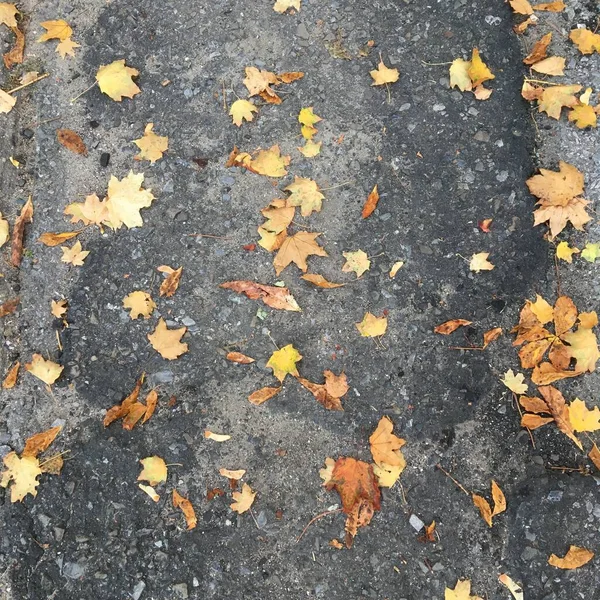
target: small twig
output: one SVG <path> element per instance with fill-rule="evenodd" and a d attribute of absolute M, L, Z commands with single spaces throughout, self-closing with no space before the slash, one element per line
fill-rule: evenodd
<path fill-rule="evenodd" d="M 296 543 L 298 543 L 304 535 L 308 529 L 313 523 L 322 518 L 329 515 L 341 512 L 343 509 L 339 508 L 334 510 L 328 511 L 323 512 L 312 518 L 310 522 L 306 526 L 296 540 Z"/>
<path fill-rule="evenodd" d="M 457 350 L 477 351 L 481 351 L 485 350 L 485 347 L 478 347 L 474 346 L 470 347 L 466 347 L 450 346 L 452 347 L 448 347 L 448 349 Z"/>
<path fill-rule="evenodd" d="M 76 96 L 70 100 L 71 105 L 72 104 L 81 97 L 96 86 L 98 83 L 96 80 L 93 84 Z"/>
<path fill-rule="evenodd" d="M 39 464 L 38 467 L 40 468 L 44 465 L 53 460 L 70 452 L 70 450 L 66 450 L 62 452 L 61 452 L 49 457 L 44 461 Z"/>
<path fill-rule="evenodd" d="M 553 82 L 529 78 L 525 77 L 524 81 L 529 83 L 530 82 L 554 86 L 559 85 L 563 85 L 558 83 Z"/>
<path fill-rule="evenodd" d="M 181 463 L 169 463 L 165 465 L 168 467 L 175 466 L 183 466 L 183 464 Z"/>
<path fill-rule="evenodd" d="M 435 466 L 444 473 L 456 486 L 468 496 L 470 497 L 472 495 L 454 478 L 453 478 L 439 463 Z"/>
<path fill-rule="evenodd" d="M 427 66 L 440 66 L 451 65 L 453 61 L 447 62 L 433 63 L 422 60 L 421 59 L 421 63 Z"/>
<path fill-rule="evenodd" d="M 45 73 L 30 81 L 15 88 L 5 93 L 9 94 L 13 94 L 15 92 L 25 88 L 49 76 L 49 73 Z"/>
<path fill-rule="evenodd" d="M 321 188 L 320 192 L 321 191 L 327 191 L 331 190 L 348 185 L 351 185 L 355 183 L 355 181 L 348 181 L 337 185 L 325 188 Z"/>
<path fill-rule="evenodd" d="M 227 112 L 226 92 L 225 87 L 225 82 L 226 81 L 222 80 L 222 84 L 223 100 L 223 107 L 225 112 Z"/>
<path fill-rule="evenodd" d="M 559 268 L 558 262 L 558 258 L 555 253 L 554 260 L 555 258 L 555 266 L 557 282 L 557 293 L 559 297 L 562 295 L 561 290 L 561 282 Z"/>
<path fill-rule="evenodd" d="M 38 122 L 34 122 L 26 126 L 29 128 L 36 128 L 42 125 L 52 122 L 56 121 L 62 118 L 63 117 L 59 116 L 56 117 L 44 120 Z"/>
<path fill-rule="evenodd" d="M 250 511 L 251 516 L 254 521 L 257 528 L 258 529 L 260 530 L 261 529 L 255 517 L 251 508 L 249 508 L 249 513 Z"/>

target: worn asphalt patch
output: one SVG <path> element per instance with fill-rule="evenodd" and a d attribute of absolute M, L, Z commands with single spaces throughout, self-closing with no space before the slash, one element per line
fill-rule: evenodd
<path fill-rule="evenodd" d="M 22 296 L 19 314 L 6 319 L 0 367 L 39 351 L 66 366 L 51 396 L 28 375 L 2 398 L 0 436 L 3 451 L 22 448 L 24 438 L 57 422 L 66 424 L 55 446 L 70 453 L 61 476 L 43 476 L 38 496 L 13 505 L 2 492 L 1 581 L 6 599 L 239 598 L 441 598 L 459 577 L 473 579 L 473 593 L 496 600 L 509 598 L 496 579 L 502 571 L 523 584 L 526 599 L 592 598 L 593 568 L 561 573 L 545 563 L 552 552 L 562 555 L 570 543 L 594 549 L 600 515 L 595 479 L 550 468 L 580 463 L 568 441 L 553 428 L 539 429 L 533 449 L 510 394 L 497 379 L 518 361 L 507 333 L 485 352 L 450 350 L 449 345 L 477 343 L 492 326 L 510 330 L 526 297 L 556 294 L 552 249 L 532 225 L 532 202 L 524 183 L 538 165 L 532 161 L 536 128 L 521 97 L 522 53 L 508 8 L 495 1 L 439 3 L 303 2 L 300 14 L 281 16 L 271 10 L 271 2 L 93 2 L 79 4 L 27 2 L 29 53 L 52 76 L 21 95 L 0 145 L 0 157 L 17 156 L 26 165 L 19 171 L 0 161 L 1 211 L 12 218 L 31 192 L 36 211 L 20 273 L 6 269 L 0 300 L 14 291 Z M 368 437 L 384 413 L 393 418 L 408 465 L 397 486 L 383 492 L 382 509 L 358 535 L 351 551 L 328 547 L 331 538 L 343 539 L 344 516 L 335 513 L 316 521 L 296 543 L 307 522 L 340 501 L 322 487 L 318 472 L 328 455 L 370 459 Z M 319 231 L 330 258 L 309 258 L 311 270 L 348 286 L 326 291 L 310 287 L 293 265 L 276 278 L 269 253 L 242 249 L 256 240 L 263 209 L 295 176 L 313 177 L 325 191 L 323 212 L 295 220 L 299 230 Z M 158 200 L 144 212 L 144 228 L 103 233 L 91 228 L 79 236 L 90 255 L 82 268 L 60 264 L 60 251 L 34 242 L 42 232 L 67 230 L 64 207 L 90 193 L 104 194 L 110 173 L 122 178 L 131 170 L 143 173 Z M 341 413 L 327 412 L 294 380 L 262 408 L 248 404 L 248 393 L 275 382 L 266 364 L 275 344 L 292 344 L 301 352 L 300 373 L 318 382 L 324 369 L 346 372 L 351 388 Z M 236 128 L 222 106 L 244 96 L 243 69 L 252 65 L 277 72 L 304 71 L 306 77 L 284 88 L 281 106 L 262 106 L 255 122 Z M 163 360 L 146 342 L 158 319 L 131 321 L 121 306 L 123 297 L 135 289 L 150 290 L 164 319 L 188 329 L 189 352 L 173 363 Z M 123 399 L 143 371 L 160 392 L 159 409 L 149 422 L 131 432 L 101 426 L 104 410 Z M 139 459 L 155 453 L 171 464 L 167 491 L 175 487 L 194 502 L 199 527 L 188 533 L 166 490 L 156 505 L 138 489 Z M 287 283 L 303 313 L 268 312 L 264 321 L 257 317 L 258 304 L 217 287 L 234 278 Z M 496 75 L 491 98 L 484 103 L 448 87 L 447 63 L 458 57 L 467 58 L 476 45 Z M 68 101 L 89 86 L 98 67 L 121 57 L 140 71 L 141 95 L 117 104 L 94 88 L 72 105 Z M 274 144 L 293 157 L 289 176 L 275 187 L 269 179 L 223 165 L 234 145 L 245 151 Z M 206 490 L 229 485 L 217 472 L 220 467 L 247 469 L 246 481 L 258 492 L 251 516 L 232 513 L 229 494 L 207 501 Z M 486 496 L 493 477 L 507 494 L 508 509 L 489 530 L 466 495 L 435 467 L 439 463 L 468 489 Z M 50 45 L 36 44 L 41 20 L 67 18 L 83 47 L 74 61 L 60 61 Z M 318 126 L 324 150 L 314 160 L 301 157 L 297 113 L 309 105 L 325 120 Z M 170 140 L 168 154 L 153 166 L 132 159 L 146 123 Z M 359 336 L 355 326 L 367 310 L 379 315 L 388 310 L 389 328 L 381 343 Z M 181 286 L 172 299 L 158 299 L 159 265 L 184 266 Z M 373 259 L 371 269 L 358 281 L 341 272 L 344 252 L 361 248 Z M 55 141 L 57 127 L 76 129 L 88 145 L 88 157 L 74 156 Z M 69 327 L 62 332 L 63 353 L 58 352 L 50 299 L 69 298 Z M 370 85 L 379 54 L 402 75 L 388 91 Z M 432 334 L 433 326 L 452 318 L 467 318 L 475 324 L 449 339 Z M 436 520 L 440 542 L 424 545 L 408 519 Z M 478 274 L 468 271 L 469 256 L 488 251 L 495 270 Z M 363 222 L 361 206 L 376 182 L 382 195 L 377 212 Z M 223 358 L 224 349 L 237 349 L 258 359 L 255 366 L 232 365 Z M 334 59 L 325 47 L 340 38 L 354 60 Z M 591 270 L 577 305 L 588 311 L 594 284 Z M 203 440 L 205 428 L 233 435 L 224 445 Z M 540 160 L 572 159 L 558 145 Z M 584 13 L 550 16 L 558 28 Z M 494 218 L 491 234 L 477 230 L 478 220 Z M 406 261 L 394 280 L 387 273 L 396 260 Z M 371 39 L 377 43 L 367 58 L 357 53 Z M 559 124 L 556 137 L 574 135 L 568 124 Z M 101 153 L 111 153 L 108 169 L 100 166 Z M 598 195 L 593 176 L 587 189 Z"/>

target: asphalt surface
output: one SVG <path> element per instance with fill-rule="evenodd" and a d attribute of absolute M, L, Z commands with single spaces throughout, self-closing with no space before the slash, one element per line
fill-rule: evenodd
<path fill-rule="evenodd" d="M 2 374 L 10 363 L 39 351 L 66 366 L 51 395 L 28 374 L 15 389 L 1 393 L 0 436 L 3 452 L 21 448 L 26 437 L 60 422 L 65 427 L 54 446 L 70 452 L 61 476 L 43 476 L 37 497 L 13 504 L 2 490 L 0 560 L 3 600 L 23 599 L 332 598 L 440 599 L 459 577 L 473 580 L 473 592 L 490 600 L 510 598 L 496 578 L 504 571 L 523 585 L 526 599 L 596 598 L 594 564 L 575 571 L 558 571 L 546 563 L 551 552 L 562 556 L 570 544 L 597 549 L 600 512 L 596 478 L 552 468 L 586 463 L 554 427 L 538 430 L 534 449 L 500 375 L 519 364 L 508 334 L 524 301 L 540 293 L 553 300 L 558 290 L 552 248 L 532 224 L 533 200 L 523 183 L 540 166 L 555 167 L 557 159 L 571 160 L 589 174 L 588 198 L 597 200 L 598 136 L 534 115 L 520 96 L 523 51 L 508 7 L 492 0 L 431 3 L 303 2 L 300 14 L 277 15 L 269 2 L 94 2 L 25 4 L 28 66 L 51 76 L 20 94 L 18 107 L 0 118 L 0 210 L 12 219 L 30 193 L 36 209 L 20 271 L 4 266 L 0 299 L 19 293 L 20 311 L 3 320 Z M 339 503 L 338 495 L 323 488 L 318 474 L 326 457 L 351 456 L 370 461 L 368 438 L 383 414 L 392 417 L 408 464 L 398 485 L 383 492 L 381 509 L 348 550 L 329 547 L 331 538 L 343 539 L 344 515 L 331 514 L 314 523 L 297 539 L 312 518 Z M 256 241 L 261 211 L 295 176 L 315 178 L 326 195 L 322 212 L 294 220 L 298 230 L 319 231 L 329 258 L 310 257 L 310 270 L 349 285 L 333 290 L 316 290 L 293 265 L 276 278 L 270 253 L 243 249 Z M 143 214 L 144 227 L 114 232 L 89 229 L 79 237 L 90 254 L 81 268 L 61 264 L 59 250 L 35 242 L 42 232 L 68 230 L 63 207 L 91 193 L 104 194 L 111 173 L 122 178 L 131 170 L 142 173 L 157 199 Z M 301 352 L 300 375 L 319 382 L 324 369 L 346 372 L 350 386 L 343 412 L 325 411 L 304 388 L 288 377 L 283 392 L 259 408 L 246 401 L 249 393 L 275 381 L 266 365 L 274 348 L 291 343 Z M 281 106 L 262 106 L 255 121 L 235 128 L 223 107 L 244 96 L 244 67 L 305 72 L 304 78 L 284 88 Z M 189 353 L 166 362 L 146 342 L 158 319 L 131 321 L 121 306 L 123 297 L 137 288 L 151 292 L 161 317 L 188 330 Z M 142 371 L 159 391 L 159 407 L 150 421 L 130 432 L 101 425 L 105 411 L 127 395 Z M 476 46 L 496 76 L 486 102 L 449 88 L 447 62 L 468 56 Z M 139 71 L 140 95 L 117 104 L 94 87 L 73 104 L 68 101 L 90 86 L 99 66 L 123 58 Z M 288 178 L 276 181 L 224 165 L 235 144 L 244 152 L 277 144 L 292 157 Z M 234 278 L 287 284 L 303 312 L 276 311 L 217 287 Z M 230 511 L 230 492 L 208 501 L 207 490 L 227 486 L 218 469 L 247 469 L 246 480 L 258 494 L 250 515 Z M 488 528 L 467 496 L 435 466 L 440 464 L 468 489 L 488 496 L 491 478 L 505 491 L 509 508 Z M 564 270 L 561 291 L 574 295 L 581 310 L 597 310 L 597 280 L 592 265 Z M 61 61 L 52 43 L 38 44 L 41 20 L 66 18 L 81 48 L 73 60 Z M 172 465 L 158 505 L 138 489 L 139 458 L 157 454 Z M 297 112 L 308 105 L 324 120 L 317 125 L 323 152 L 312 160 L 301 157 Z M 154 165 L 132 160 L 146 123 L 169 138 L 169 153 Z M 380 342 L 359 336 L 355 327 L 366 311 L 389 316 L 388 331 Z M 341 272 L 344 252 L 359 249 L 372 257 L 371 269 L 359 280 Z M 181 286 L 173 298 L 158 298 L 160 265 L 183 266 Z M 198 528 L 188 532 L 167 491 L 175 487 L 191 499 L 198 517 Z M 87 157 L 73 155 L 55 141 L 58 126 L 78 131 L 90 149 Z M 69 298 L 68 327 L 61 334 L 63 350 L 58 350 L 50 299 Z M 380 60 L 402 73 L 390 89 L 372 87 L 369 73 Z M 569 29 L 571 22 L 590 22 L 590 8 L 575 2 L 578 12 L 544 16 L 553 27 Z M 598 55 L 583 60 L 570 49 L 573 73 L 580 79 L 598 79 Z M 433 335 L 433 326 L 452 318 L 470 319 L 473 325 L 449 338 Z M 593 401 L 599 378 L 593 374 L 561 386 Z M 476 343 L 494 326 L 506 332 L 484 352 L 449 349 Z M 437 522 L 438 542 L 425 544 L 408 519 Z M 362 221 L 362 204 L 376 182 L 382 196 L 376 213 Z M 470 273 L 468 257 L 489 251 L 494 271 Z M 235 365 L 222 357 L 231 348 L 257 358 L 256 365 Z M 339 38 L 353 59 L 336 59 L 327 48 Z M 204 440 L 205 428 L 232 435 L 223 445 Z M 387 273 L 397 259 L 406 262 L 394 280 Z M 476 227 L 483 218 L 494 218 L 490 234 Z M 358 56 L 369 40 L 376 41 L 367 57 Z M 10 155 L 24 163 L 18 171 L 5 158 Z M 109 166 L 101 167 L 101 153 L 110 153 Z M 3 69 L 3 90 L 12 81 Z"/>

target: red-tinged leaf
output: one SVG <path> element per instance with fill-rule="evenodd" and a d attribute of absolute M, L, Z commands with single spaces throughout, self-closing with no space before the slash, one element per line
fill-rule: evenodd
<path fill-rule="evenodd" d="M 369 195 L 365 204 L 362 210 L 362 218 L 365 219 L 373 213 L 376 208 L 378 204 L 379 200 L 378 186 L 376 184 L 373 189 Z"/>
<path fill-rule="evenodd" d="M 296 301 L 288 289 L 284 287 L 278 287 L 266 285 L 250 281 L 240 280 L 220 284 L 220 287 L 231 290 L 238 293 L 242 293 L 252 300 L 260 299 L 265 304 L 276 309 L 292 311 L 299 311 L 301 310 Z"/>
<path fill-rule="evenodd" d="M 251 403 L 255 405 L 260 405 L 262 404 L 276 395 L 281 391 L 282 387 L 280 386 L 278 387 L 264 387 L 252 393 L 248 398 Z"/>
<path fill-rule="evenodd" d="M 76 154 L 87 156 L 87 148 L 81 137 L 75 132 L 69 129 L 58 129 L 56 133 L 59 143 L 72 152 Z"/>
<path fill-rule="evenodd" d="M 450 320 L 439 325 L 434 328 L 434 332 L 443 335 L 448 335 L 452 333 L 460 327 L 465 326 L 472 324 L 472 322 L 467 320 L 461 319 L 453 319 L 455 320 Z"/>
<path fill-rule="evenodd" d="M 255 362 L 255 359 L 252 358 L 239 352 L 230 352 L 226 355 L 226 359 L 232 362 L 242 364 L 250 364 Z"/>
<path fill-rule="evenodd" d="M 493 221 L 493 219 L 489 218 L 488 219 L 484 219 L 480 221 L 479 221 L 478 225 L 479 229 L 483 232 L 488 233 L 490 232 L 491 225 Z"/>
<path fill-rule="evenodd" d="M 19 304 L 20 300 L 17 296 L 17 298 L 11 299 L 0 305 L 0 318 L 4 317 L 13 313 L 14 313 Z"/>

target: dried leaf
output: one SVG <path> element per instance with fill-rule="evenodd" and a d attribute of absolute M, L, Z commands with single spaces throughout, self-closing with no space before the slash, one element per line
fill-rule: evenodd
<path fill-rule="evenodd" d="M 394 278 L 401 267 L 402 268 L 404 265 L 404 261 L 398 261 L 393 264 L 391 269 L 389 275 L 390 278 Z"/>
<path fill-rule="evenodd" d="M 588 409 L 584 401 L 577 398 L 568 405 L 569 420 L 575 432 L 592 432 L 600 430 L 600 410 L 597 406 L 592 409 Z"/>
<path fill-rule="evenodd" d="M 41 354 L 33 354 L 31 363 L 26 363 L 25 368 L 28 372 L 48 385 L 52 385 L 60 376 L 63 370 L 62 366 L 49 360 L 45 360 Z"/>
<path fill-rule="evenodd" d="M 559 430 L 575 443 L 580 450 L 583 450 L 582 444 L 575 435 L 573 427 L 570 421 L 569 411 L 566 405 L 565 400 L 559 390 L 551 386 L 539 386 L 539 391 L 548 406 L 549 411 L 556 423 Z"/>
<path fill-rule="evenodd" d="M 533 9 L 537 11 L 560 12 L 562 12 L 566 7 L 565 3 L 561 0 L 557 0 L 552 2 L 546 3 L 537 4 L 533 6 Z"/>
<path fill-rule="evenodd" d="M 136 290 L 127 295 L 123 300 L 123 306 L 125 309 L 130 311 L 130 318 L 134 320 L 141 316 L 148 319 L 157 307 L 151 297 L 147 292 Z"/>
<path fill-rule="evenodd" d="M 365 252 L 361 250 L 342 253 L 346 260 L 346 262 L 342 268 L 342 272 L 355 272 L 358 279 L 370 268 L 371 262 Z"/>
<path fill-rule="evenodd" d="M 346 375 L 342 373 L 338 376 L 328 370 L 324 371 L 325 384 L 317 384 L 298 376 L 298 382 L 311 392 L 315 397 L 319 403 L 329 410 L 343 410 L 341 399 L 349 390 L 346 379 Z"/>
<path fill-rule="evenodd" d="M 307 158 L 312 158 L 318 155 L 321 150 L 322 142 L 314 142 L 311 140 L 307 140 L 303 146 L 297 148 L 300 153 Z"/>
<path fill-rule="evenodd" d="M 301 310 L 288 288 L 283 288 L 261 284 L 251 281 L 239 280 L 220 284 L 220 287 L 231 290 L 238 293 L 242 293 L 252 300 L 260 299 L 265 304 L 275 309 L 291 311 L 301 311 Z"/>
<path fill-rule="evenodd" d="M 301 0 L 276 0 L 276 1 L 273 7 L 274 11 L 282 14 L 288 10 L 293 9 L 300 11 Z"/>
<path fill-rule="evenodd" d="M 82 231 L 75 231 L 73 232 L 49 233 L 51 232 L 43 233 L 37 240 L 48 247 L 53 247 L 57 246 L 70 239 L 77 236 Z"/>
<path fill-rule="evenodd" d="M 531 51 L 527 57 L 523 60 L 524 64 L 531 65 L 536 63 L 545 58 L 547 53 L 547 49 L 551 42 L 552 38 L 552 33 L 550 32 L 537 41 L 534 45 Z"/>
<path fill-rule="evenodd" d="M 294 347 L 292 344 L 288 344 L 288 345 L 274 352 L 273 353 L 266 365 L 267 368 L 271 368 L 275 377 L 281 382 L 285 379 L 286 375 L 290 374 L 296 377 L 299 376 L 296 365 L 303 357 Z"/>
<path fill-rule="evenodd" d="M 586 549 L 577 546 L 571 545 L 565 556 L 561 558 L 554 554 L 551 555 L 548 560 L 548 564 L 561 569 L 570 570 L 578 568 L 588 563 L 594 557 L 594 553 Z"/>
<path fill-rule="evenodd" d="M 139 210 L 151 206 L 154 197 L 150 190 L 146 190 L 141 187 L 145 176 L 141 173 L 135 174 L 131 171 L 126 177 L 120 180 L 113 176 L 110 178 L 105 206 L 108 213 L 107 225 L 113 229 L 118 229 L 124 224 L 127 228 L 140 227 L 144 224 Z"/>
<path fill-rule="evenodd" d="M 515 394 L 523 394 L 527 392 L 528 386 L 524 381 L 524 375 L 520 373 L 515 374 L 511 369 L 506 372 L 501 380 L 503 384 Z"/>
<path fill-rule="evenodd" d="M 301 108 L 298 116 L 298 120 L 302 126 L 301 131 L 303 137 L 307 140 L 311 140 L 313 136 L 317 133 L 317 129 L 313 126 L 322 120 L 321 118 L 313 112 L 313 107 Z"/>
<path fill-rule="evenodd" d="M 507 505 L 505 496 L 503 492 L 497 483 L 492 479 L 491 485 L 492 497 L 494 504 L 493 510 L 491 516 L 493 517 L 502 513 L 505 512 Z"/>
<path fill-rule="evenodd" d="M 158 393 L 153 388 L 148 394 L 145 400 L 146 404 L 142 423 L 146 422 L 151 418 L 155 411 L 157 405 L 158 397 Z"/>
<path fill-rule="evenodd" d="M 183 336 L 187 331 L 187 327 L 183 327 L 178 329 L 168 329 L 164 319 L 160 318 L 156 328 L 152 334 L 148 334 L 147 337 L 154 349 L 164 358 L 168 360 L 174 360 L 183 354 L 188 352 L 188 344 L 180 341 Z"/>
<path fill-rule="evenodd" d="M 255 362 L 255 359 L 252 358 L 239 352 L 230 352 L 226 355 L 226 359 L 232 362 L 243 364 L 250 364 Z"/>
<path fill-rule="evenodd" d="M 258 110 L 252 102 L 244 99 L 239 99 L 232 103 L 230 108 L 229 115 L 232 116 L 233 123 L 239 127 L 242 125 L 244 119 L 247 121 L 253 121 L 253 113 L 258 113 Z"/>
<path fill-rule="evenodd" d="M 219 473 L 223 476 L 229 479 L 239 480 L 245 475 L 246 471 L 242 469 L 238 470 L 231 470 L 224 468 L 219 469 Z"/>
<path fill-rule="evenodd" d="M 295 176 L 294 182 L 285 188 L 290 194 L 286 201 L 287 206 L 301 206 L 301 216 L 310 216 L 313 212 L 320 212 L 322 207 L 322 201 L 325 197 L 321 192 L 316 182 L 311 179 Z"/>
<path fill-rule="evenodd" d="M 511 7 L 516 14 L 529 15 L 533 14 L 533 8 L 528 0 L 510 0 L 509 3 Z"/>
<path fill-rule="evenodd" d="M 262 404 L 276 395 L 281 391 L 282 387 L 281 386 L 277 387 L 264 387 L 250 394 L 248 398 L 249 402 L 257 406 Z"/>
<path fill-rule="evenodd" d="M 287 237 L 283 242 L 273 262 L 277 276 L 291 263 L 296 264 L 303 272 L 307 272 L 308 266 L 306 260 L 310 255 L 323 256 L 328 256 L 325 250 L 317 243 L 316 238 L 322 234 L 300 231 L 293 236 Z"/>
<path fill-rule="evenodd" d="M 48 20 L 39 24 L 47 31 L 38 40 L 38 42 L 44 42 L 53 39 L 64 40 L 72 36 L 73 30 L 67 22 L 63 20 Z"/>
<path fill-rule="evenodd" d="M 394 68 L 388 68 L 383 62 L 381 59 L 377 69 L 369 72 L 373 80 L 372 86 L 376 86 L 383 85 L 396 82 L 399 78 L 399 73 L 398 69 Z"/>
<path fill-rule="evenodd" d="M 454 589 L 445 588 L 445 593 L 444 600 L 484 600 L 478 596 L 471 595 L 471 582 L 468 580 L 458 580 L 456 585 Z"/>
<path fill-rule="evenodd" d="M 4 63 L 7 69 L 11 69 L 14 65 L 23 63 L 24 57 L 25 41 L 25 37 L 23 33 L 17 26 L 11 27 L 11 31 L 15 34 L 15 43 L 11 50 L 4 54 L 3 57 Z"/>
<path fill-rule="evenodd" d="M 564 71 L 566 59 L 562 57 L 553 56 L 544 59 L 536 63 L 531 66 L 532 70 L 540 73 L 552 76 L 557 76 L 564 75 Z"/>
<path fill-rule="evenodd" d="M 588 456 L 593 463 L 596 468 L 600 471 L 600 450 L 596 444 L 594 443 L 592 448 L 588 454 Z"/>
<path fill-rule="evenodd" d="M 538 108 L 539 112 L 546 112 L 548 116 L 557 120 L 560 119 L 562 108 L 566 107 L 571 108 L 580 103 L 575 94 L 582 90 L 582 85 L 557 85 L 544 88 L 541 97 L 538 102 Z"/>
<path fill-rule="evenodd" d="M 472 63 L 461 58 L 457 58 L 452 63 L 449 70 L 450 78 L 450 88 L 458 87 L 460 91 L 472 91 L 472 83 L 469 74 L 469 69 Z"/>
<path fill-rule="evenodd" d="M 11 489 L 11 503 L 22 501 L 26 495 L 30 494 L 35 497 L 37 494 L 37 488 L 40 483 L 37 478 L 42 472 L 37 458 L 30 456 L 19 458 L 15 452 L 9 452 L 3 459 L 6 470 L 1 473 L 2 477 L 0 481 L 0 486 L 6 488 L 11 481 L 13 482 Z"/>
<path fill-rule="evenodd" d="M 179 494 L 176 489 L 173 489 L 172 495 L 173 507 L 181 509 L 184 515 L 186 522 L 188 530 L 194 529 L 197 524 L 197 520 L 194 509 L 190 501 Z"/>
<path fill-rule="evenodd" d="M 31 195 L 28 200 L 22 208 L 13 228 L 11 255 L 11 264 L 16 267 L 19 267 L 22 259 L 23 249 L 23 242 L 25 226 L 27 223 L 31 223 L 33 219 L 33 204 L 32 204 Z"/>
<path fill-rule="evenodd" d="M 153 123 L 148 123 L 145 128 L 143 137 L 132 141 L 140 150 L 139 154 L 134 156 L 134 160 L 149 160 L 152 164 L 159 160 L 168 149 L 168 137 L 158 136 L 153 131 Z"/>
<path fill-rule="evenodd" d="M 147 481 L 152 487 L 167 480 L 167 466 L 165 462 L 161 457 L 155 456 L 151 456 L 138 461 L 142 464 L 143 468 L 137 479 L 139 481 Z"/>
<path fill-rule="evenodd" d="M 140 391 L 144 381 L 145 376 L 143 373 L 137 381 L 134 388 L 130 394 L 119 404 L 110 408 L 107 412 L 103 420 L 104 427 L 108 426 L 113 422 L 119 419 L 126 417 L 133 405 L 137 403 Z"/>
<path fill-rule="evenodd" d="M 69 129 L 58 129 L 56 132 L 59 143 L 72 152 L 76 154 L 87 156 L 87 148 L 81 137 L 75 132 Z"/>
<path fill-rule="evenodd" d="M 75 57 L 75 49 L 81 47 L 81 45 L 73 41 L 71 38 L 67 38 L 59 43 L 56 48 L 56 52 L 64 59 L 67 56 Z"/>
<path fill-rule="evenodd" d="M 465 326 L 471 325 L 473 323 L 467 320 L 461 319 L 453 319 L 445 322 L 439 325 L 434 328 L 434 332 L 443 335 L 448 335 L 452 333 L 459 328 Z"/>
<path fill-rule="evenodd" d="M 397 452 L 405 444 L 405 440 L 402 439 L 393 434 L 393 423 L 387 416 L 383 416 L 380 420 L 376 429 L 369 438 L 370 448 L 373 459 L 376 464 L 383 465 L 399 466 L 403 464 L 404 460 L 401 453 Z"/>
<path fill-rule="evenodd" d="M 16 361 L 8 371 L 2 383 L 2 389 L 12 389 L 16 384 L 20 367 L 20 362 Z"/>
<path fill-rule="evenodd" d="M 495 77 L 484 62 L 482 61 L 477 48 L 473 48 L 472 53 L 471 62 L 468 70 L 468 74 L 471 80 L 473 88 L 475 88 L 487 81 L 495 79 Z"/>
<path fill-rule="evenodd" d="M 67 311 L 68 303 L 66 299 L 62 299 L 58 301 L 51 300 L 51 314 L 56 318 L 61 319 L 65 316 Z"/>
<path fill-rule="evenodd" d="M 70 203 L 65 209 L 63 214 L 72 215 L 71 223 L 76 223 L 80 221 L 85 225 L 94 224 L 98 226 L 102 229 L 102 225 L 108 222 L 109 217 L 106 200 L 100 201 L 96 193 L 86 197 L 85 203 Z"/>
<path fill-rule="evenodd" d="M 10 28 L 17 26 L 16 16 L 20 14 L 20 13 L 16 7 L 15 4 L 2 2 L 0 5 L 0 25 L 4 24 L 5 25 Z"/>
<path fill-rule="evenodd" d="M 168 274 L 161 284 L 159 292 L 160 296 L 171 297 L 175 294 L 179 286 L 183 267 L 179 267 L 178 269 L 174 269 L 166 265 L 162 265 L 157 268 L 158 271 Z"/>
<path fill-rule="evenodd" d="M 231 435 L 221 434 L 217 434 L 209 430 L 205 430 L 204 433 L 204 437 L 205 439 L 209 439 L 218 442 L 223 442 L 227 441 L 231 439 Z"/>
<path fill-rule="evenodd" d="M 376 184 L 371 192 L 368 196 L 367 200 L 362 210 L 362 218 L 365 219 L 373 213 L 377 207 L 379 200 L 378 186 Z"/>
<path fill-rule="evenodd" d="M 239 514 L 242 514 L 250 509 L 254 501 L 256 494 L 248 484 L 244 483 L 241 492 L 233 492 L 231 497 L 235 500 L 230 506 L 231 509 Z"/>
<path fill-rule="evenodd" d="M 368 311 L 361 322 L 355 324 L 362 337 L 376 337 L 384 335 L 387 329 L 387 316 L 377 317 Z"/>
<path fill-rule="evenodd" d="M 483 497 L 479 495 L 473 493 L 472 498 L 474 505 L 478 508 L 480 512 L 482 517 L 489 527 L 492 527 L 492 510 L 487 500 Z"/>
<path fill-rule="evenodd" d="M 586 104 L 581 104 L 573 107 L 568 114 L 568 120 L 575 123 L 576 126 L 580 129 L 584 129 L 588 127 L 597 128 L 597 113 L 595 108 Z"/>
<path fill-rule="evenodd" d="M 524 595 L 522 589 L 522 587 L 512 580 L 508 574 L 501 574 L 498 578 L 500 582 L 507 588 L 512 595 L 515 600 L 524 600 Z"/>
<path fill-rule="evenodd" d="M 572 263 L 573 258 L 573 254 L 579 253 L 581 251 L 576 247 L 570 247 L 567 241 L 562 241 L 557 245 L 556 250 L 556 257 L 569 263 Z"/>
<path fill-rule="evenodd" d="M 36 434 L 30 437 L 26 440 L 25 447 L 22 453 L 22 457 L 29 456 L 36 457 L 47 449 L 53 442 L 62 428 L 62 426 L 57 426 L 48 430 Z"/>
<path fill-rule="evenodd" d="M 78 241 L 70 248 L 65 246 L 61 246 L 63 253 L 61 259 L 62 262 L 76 266 L 82 266 L 86 257 L 90 254 L 90 251 L 83 251 L 81 243 L 82 242 Z"/>
<path fill-rule="evenodd" d="M 0 211 L 0 249 L 8 241 L 9 237 L 9 224 L 7 220 L 2 218 L 2 214 Z"/>
<path fill-rule="evenodd" d="M 150 485 L 138 484 L 138 487 L 143 491 L 155 502 L 159 502 L 160 498 L 160 496 L 156 493 L 155 489 L 151 486 Z"/>
<path fill-rule="evenodd" d="M 501 327 L 497 327 L 485 332 L 483 336 L 483 350 L 492 342 L 502 335 L 503 331 Z"/>
<path fill-rule="evenodd" d="M 471 258 L 469 267 L 471 271 L 478 272 L 485 270 L 485 271 L 494 269 L 495 265 L 488 261 L 489 253 L 485 252 L 480 252 L 482 253 L 473 254 Z"/>
<path fill-rule="evenodd" d="M 125 66 L 125 60 L 121 59 L 100 67 L 96 75 L 96 79 L 101 91 L 117 102 L 121 102 L 124 97 L 132 98 L 141 92 L 140 88 L 133 82 L 132 77 L 139 75 L 138 70 Z"/>
<path fill-rule="evenodd" d="M 571 31 L 569 37 L 571 40 L 577 47 L 582 54 L 591 54 L 595 52 L 600 52 L 600 34 L 591 31 L 585 28 L 578 28 Z"/>
<path fill-rule="evenodd" d="M 0 318 L 1 318 L 14 313 L 19 305 L 20 299 L 21 298 L 17 297 L 7 301 L 0 305 Z"/>
<path fill-rule="evenodd" d="M 16 98 L 2 90 L 0 90 L 0 113 L 9 113 L 16 104 Z"/>
<path fill-rule="evenodd" d="M 301 278 L 307 281 L 320 288 L 328 289 L 332 289 L 342 287 L 347 284 L 341 283 L 334 283 L 327 280 L 321 275 L 308 273 L 309 274 L 302 275 Z"/>

